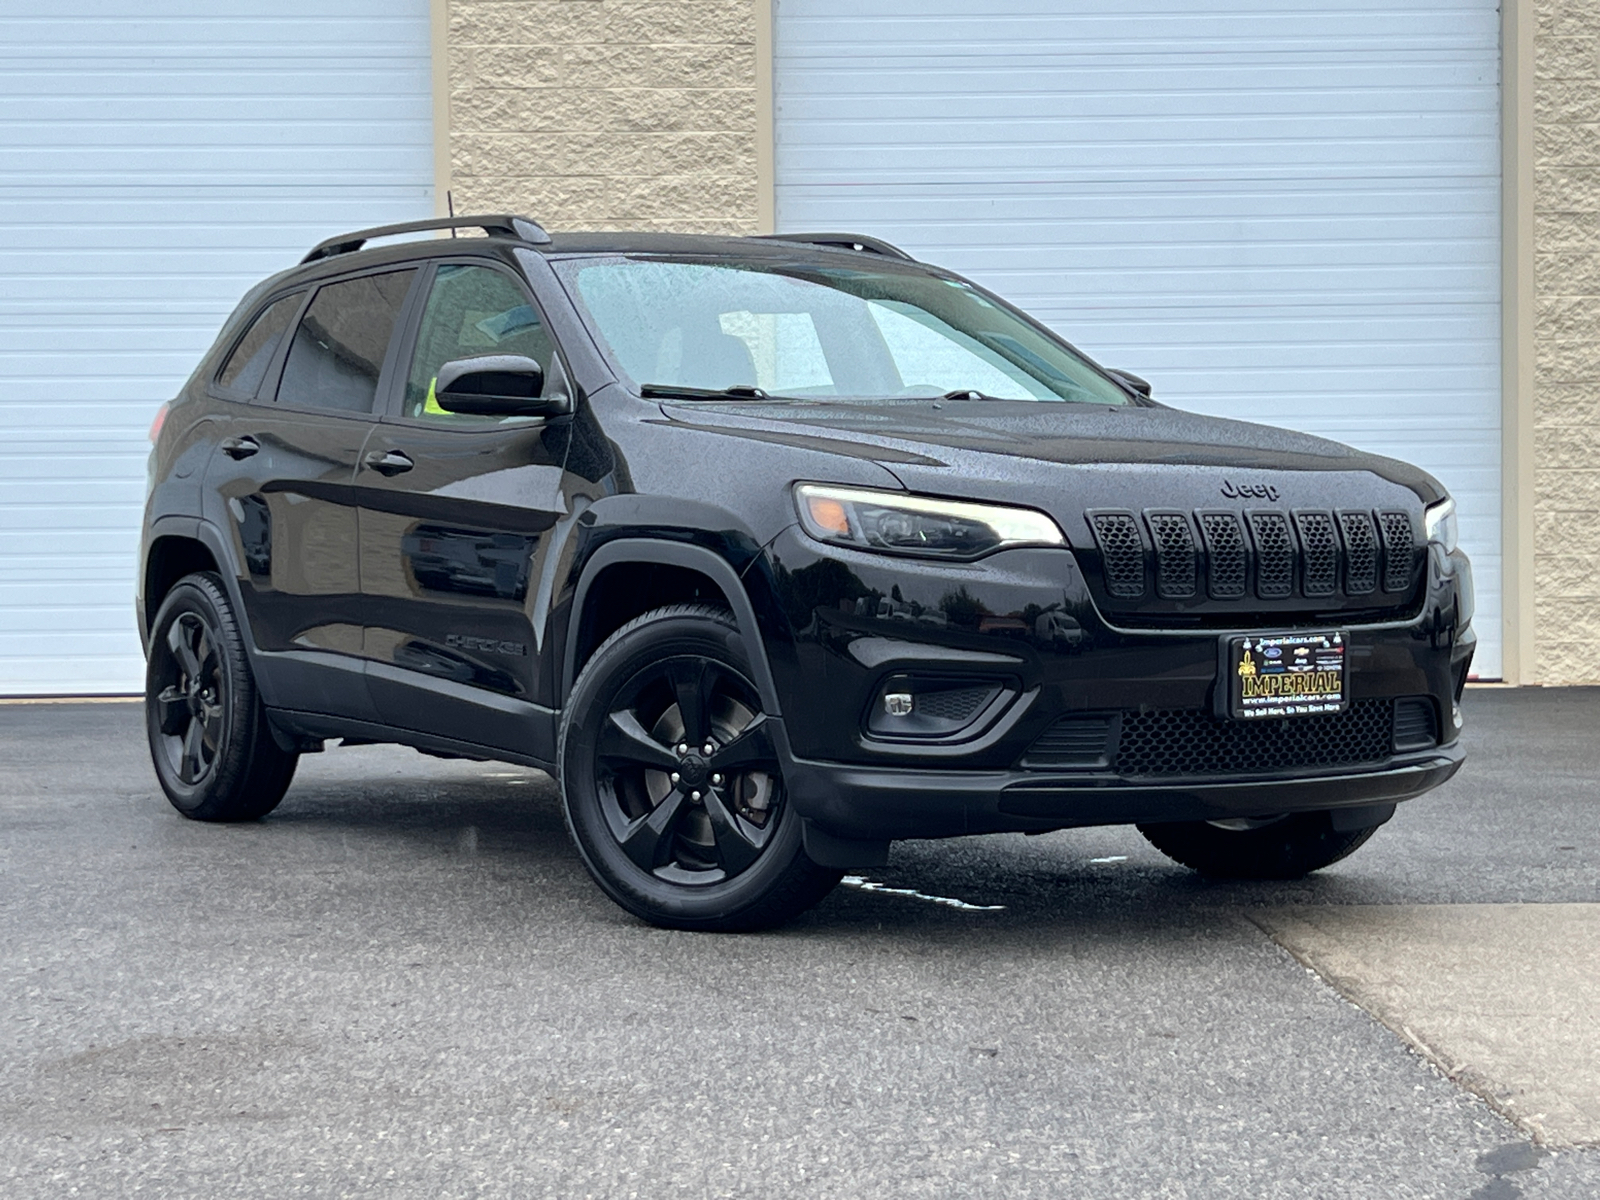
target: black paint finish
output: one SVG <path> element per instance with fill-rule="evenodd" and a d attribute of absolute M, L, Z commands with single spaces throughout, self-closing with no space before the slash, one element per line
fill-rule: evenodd
<path fill-rule="evenodd" d="M 746 642 L 794 803 L 823 838 L 883 839 L 1386 804 L 1436 786 L 1460 765 L 1454 706 L 1474 648 L 1468 561 L 1422 541 L 1423 512 L 1444 490 L 1416 468 L 1299 434 L 1177 412 L 1135 394 L 1125 406 L 910 398 L 884 403 L 645 399 L 612 369 L 550 264 L 589 253 L 796 261 L 848 272 L 864 252 L 755 239 L 558 235 L 539 248 L 500 234 L 480 239 L 412 243 L 323 257 L 265 282 L 244 300 L 170 411 L 152 456 L 140 596 L 141 630 L 178 564 L 215 567 L 241 611 L 263 694 L 284 736 L 385 738 L 444 752 L 551 765 L 560 708 L 587 656 L 624 620 L 664 603 L 708 601 L 729 607 Z M 1217 713 L 1222 646 L 1240 631 L 1347 630 L 1351 700 L 1406 712 L 1406 739 L 1339 766 L 1152 778 L 1118 771 L 1116 738 L 1131 714 L 1179 711 L 1202 733 Z M 418 419 L 403 410 L 404 375 L 434 263 L 490 264 L 524 285 L 556 348 L 545 386 L 566 389 L 566 413 L 507 421 Z M 303 312 L 324 283 L 417 268 L 381 364 L 369 353 L 363 369 L 378 372 L 373 412 L 317 411 L 278 394 L 287 339 L 251 399 L 218 389 L 214 378 L 240 335 L 270 303 L 293 295 Z M 968 563 L 926 561 L 822 545 L 800 531 L 791 494 L 798 481 L 1024 506 L 1050 514 L 1068 547 L 1005 549 Z M 882 713 L 887 692 L 921 695 L 927 717 L 900 727 Z M 1437 745 L 1417 735 L 1418 712 L 1438 714 Z M 1383 540 L 1410 523 L 1409 552 Z"/>

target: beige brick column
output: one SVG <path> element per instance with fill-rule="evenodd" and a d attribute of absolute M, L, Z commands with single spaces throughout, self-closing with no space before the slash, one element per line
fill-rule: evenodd
<path fill-rule="evenodd" d="M 744 233 L 756 231 L 759 220 L 757 118 L 757 23 L 753 0 L 435 0 L 447 6 L 450 184 L 457 212 L 510 210 L 527 214 L 554 229 L 637 229 Z"/>
<path fill-rule="evenodd" d="M 1594 0 L 1538 0 L 1534 92 L 1534 243 L 1535 329 L 1534 344 L 1535 662 L 1524 666 L 1524 678 L 1547 684 L 1600 682 L 1600 5 Z"/>

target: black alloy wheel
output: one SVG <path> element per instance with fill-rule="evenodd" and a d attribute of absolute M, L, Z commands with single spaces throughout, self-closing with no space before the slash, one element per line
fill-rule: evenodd
<path fill-rule="evenodd" d="M 563 787 L 569 826 L 587 865 L 601 887 L 624 907 L 655 924 L 692 929 L 752 929 L 782 922 L 820 899 L 841 877 L 812 864 L 801 847 L 799 819 L 789 811 L 771 719 L 764 711 L 739 633 L 724 611 L 701 605 L 680 605 L 647 614 L 615 633 L 587 664 L 565 712 L 561 752 Z"/>
<path fill-rule="evenodd" d="M 152 684 L 165 683 L 155 695 L 156 719 L 167 767 L 186 787 L 198 787 L 216 768 L 216 760 L 227 733 L 227 715 L 222 701 L 226 685 L 216 634 L 199 613 L 183 611 L 167 626 L 164 647 L 152 659 Z"/>
<path fill-rule="evenodd" d="M 146 678 L 146 723 L 153 764 L 160 784 L 174 807 L 190 818 L 208 821 L 240 821 L 258 818 L 276 807 L 292 779 L 298 755 L 277 744 L 258 697 L 240 630 L 218 576 L 198 572 L 179 581 L 162 601 L 152 627 Z"/>

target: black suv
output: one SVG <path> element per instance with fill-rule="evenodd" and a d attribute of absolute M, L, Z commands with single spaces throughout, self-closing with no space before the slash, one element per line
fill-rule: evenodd
<path fill-rule="evenodd" d="M 155 431 L 139 580 L 150 744 L 162 788 L 184 815 L 213 822 L 261 817 L 282 798 L 300 755 L 325 743 L 402 742 L 430 754 L 521 762 L 556 774 L 582 861 L 613 900 L 649 921 L 682 928 L 757 928 L 815 904 L 847 871 L 883 864 L 891 840 L 1131 822 L 1175 860 L 1210 874 L 1284 878 L 1330 864 L 1360 845 L 1400 802 L 1446 781 L 1461 764 L 1459 699 L 1474 645 L 1469 561 L 1456 547 L 1453 501 L 1418 469 L 1311 437 L 1156 405 L 1142 379 L 1097 366 L 1045 327 L 978 286 L 866 236 L 557 235 L 520 216 L 492 216 L 384 227 L 333 238 L 247 295 Z M 364 248 L 376 237 L 449 228 L 452 235 Z"/>

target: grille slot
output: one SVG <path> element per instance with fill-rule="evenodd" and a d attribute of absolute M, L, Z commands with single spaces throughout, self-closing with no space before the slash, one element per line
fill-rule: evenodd
<path fill-rule="evenodd" d="M 1247 560 L 1244 536 L 1239 520 L 1233 513 L 1214 513 L 1199 514 L 1200 525 L 1208 554 L 1208 591 L 1213 599 L 1236 599 L 1245 596 Z"/>
<path fill-rule="evenodd" d="M 1403 511 L 1385 511 L 1378 514 L 1385 554 L 1384 590 L 1388 592 L 1403 592 L 1410 586 L 1413 571 L 1414 535 L 1409 514 Z"/>
<path fill-rule="evenodd" d="M 1325 512 L 1302 512 L 1295 514 L 1295 521 L 1303 550 L 1302 583 L 1304 594 L 1308 597 L 1332 596 L 1337 591 L 1339 544 L 1332 517 Z"/>
<path fill-rule="evenodd" d="M 1166 599 L 1182 599 L 1196 595 L 1197 580 L 1196 545 L 1188 517 L 1180 512 L 1147 513 L 1155 553 L 1157 594 Z"/>
<path fill-rule="evenodd" d="M 1145 594 L 1144 545 L 1136 519 L 1130 512 L 1093 514 L 1092 525 L 1101 555 L 1107 591 L 1114 597 L 1125 599 L 1137 599 Z"/>
<path fill-rule="evenodd" d="M 1353 702 L 1344 713 L 1258 721 L 1230 721 L 1200 710 L 1153 710 L 1123 713 L 1114 769 L 1122 776 L 1249 774 L 1292 768 L 1343 766 L 1384 761 L 1390 756 L 1395 718 L 1392 700 L 1366 700 Z"/>
<path fill-rule="evenodd" d="M 1290 597 L 1293 588 L 1295 549 L 1287 518 L 1280 512 L 1250 512 L 1247 517 L 1257 550 L 1257 593 L 1263 599 L 1278 599 Z"/>
<path fill-rule="evenodd" d="M 1438 744 L 1436 709 L 1431 697 L 1405 697 L 1395 702 L 1393 729 L 1393 746 L 1398 751 L 1408 751 L 1432 748 Z"/>
<path fill-rule="evenodd" d="M 1090 716 L 1074 716 L 1061 718 L 1033 743 L 1022 762 L 1024 769 L 1108 766 L 1113 715 L 1103 714 Z"/>
<path fill-rule="evenodd" d="M 1377 537 L 1370 514 L 1358 511 L 1339 513 L 1339 520 L 1345 548 L 1345 564 L 1346 592 L 1350 595 L 1368 595 L 1377 589 L 1378 549 Z"/>

